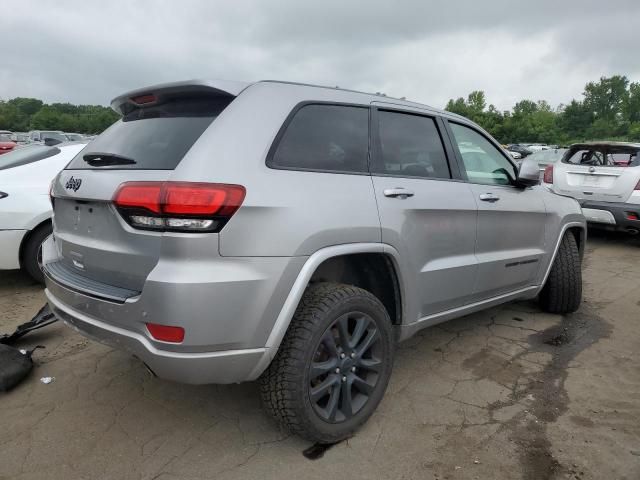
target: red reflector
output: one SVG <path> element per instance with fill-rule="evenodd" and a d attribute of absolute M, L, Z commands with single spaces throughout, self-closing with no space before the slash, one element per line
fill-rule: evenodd
<path fill-rule="evenodd" d="M 163 183 L 159 182 L 128 182 L 121 185 L 114 197 L 114 202 L 118 207 L 131 208 L 142 208 L 155 213 L 161 213 L 160 201 Z"/>
<path fill-rule="evenodd" d="M 150 323 L 146 323 L 147 328 L 152 337 L 157 340 L 166 342 L 177 343 L 181 343 L 184 339 L 184 335 L 185 333 L 182 327 L 162 325 Z"/>
<path fill-rule="evenodd" d="M 131 97 L 130 100 L 134 103 L 140 105 L 146 104 L 153 103 L 157 100 L 156 96 L 152 94 L 147 94 L 138 96 L 135 97 Z"/>
<path fill-rule="evenodd" d="M 549 184 L 553 184 L 553 164 L 551 164 L 546 167 L 544 171 L 543 178 L 543 182 Z"/>
<path fill-rule="evenodd" d="M 626 214 L 628 220 L 635 220 L 635 221 L 639 220 L 638 214 L 634 212 L 626 212 L 627 216 Z"/>

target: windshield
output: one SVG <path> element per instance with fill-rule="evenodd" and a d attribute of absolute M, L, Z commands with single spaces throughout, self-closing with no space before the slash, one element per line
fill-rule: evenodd
<path fill-rule="evenodd" d="M 0 142 L 11 142 L 11 136 L 7 134 L 0 134 Z"/>
<path fill-rule="evenodd" d="M 79 134 L 75 133 L 66 133 L 65 136 L 71 141 L 76 141 L 83 140 L 83 136 Z"/>
<path fill-rule="evenodd" d="M 59 148 L 40 145 L 30 145 L 17 149 L 15 149 L 10 152 L 0 156 L 0 170 L 11 168 L 22 165 L 24 165 L 48 158 L 53 156 L 60 152 Z"/>

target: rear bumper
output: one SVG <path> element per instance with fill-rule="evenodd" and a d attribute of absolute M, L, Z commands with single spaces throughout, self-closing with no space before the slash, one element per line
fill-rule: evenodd
<path fill-rule="evenodd" d="M 20 263 L 19 254 L 22 241 L 28 230 L 0 230 L 0 270 L 16 269 L 20 268 Z"/>
<path fill-rule="evenodd" d="M 640 220 L 635 220 L 628 218 L 630 214 L 635 214 L 636 218 L 640 218 L 640 205 L 627 203 L 581 201 L 581 206 L 585 217 L 590 225 L 615 230 L 623 230 L 636 229 L 640 230 Z"/>
<path fill-rule="evenodd" d="M 173 352 L 160 349 L 153 345 L 149 339 L 142 334 L 111 325 L 86 315 L 65 305 L 48 289 L 45 292 L 53 313 L 66 324 L 83 335 L 113 347 L 130 353 L 144 362 L 153 373 L 162 378 L 182 383 L 196 384 L 219 383 L 233 383 L 251 379 L 251 374 L 267 350 L 264 348 L 192 353 Z"/>
<path fill-rule="evenodd" d="M 43 258 L 47 298 L 54 313 L 65 322 L 87 336 L 104 343 L 129 352 L 141 359 L 159 377 L 184 383 L 198 384 L 211 383 L 235 383 L 255 379 L 261 372 L 256 367 L 265 363 L 260 360 L 269 352 L 266 346 L 277 317 L 306 257 L 215 257 L 199 261 L 171 258 L 160 261 L 148 276 L 141 292 L 122 301 L 97 297 L 81 286 L 92 282 L 70 282 L 48 267 L 61 259 L 51 236 L 43 245 Z M 181 326 L 185 331 L 184 341 L 178 344 L 159 341 L 152 337 L 146 327 L 147 322 L 164 325 Z"/>

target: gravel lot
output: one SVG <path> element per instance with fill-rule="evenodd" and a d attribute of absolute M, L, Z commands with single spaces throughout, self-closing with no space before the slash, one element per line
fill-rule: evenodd
<path fill-rule="evenodd" d="M 377 413 L 354 438 L 328 449 L 321 458 L 310 460 L 302 454 L 310 444 L 280 432 L 262 412 L 256 384 L 193 387 L 165 382 L 151 377 L 140 363 L 120 352 L 92 342 L 58 324 L 24 338 L 20 346 L 47 345 L 34 355 L 37 365 L 30 377 L 9 394 L 0 394 L 0 479 L 147 479 L 326 478 L 515 479 L 639 479 L 640 470 L 640 239 L 591 232 L 585 264 L 585 302 L 578 313 L 565 317 L 541 313 L 534 302 L 512 304 L 482 312 L 425 331 L 400 346 L 391 385 Z M 43 291 L 18 272 L 0 272 L 0 332 L 7 332 L 33 316 L 44 302 Z M 47 386 L 38 380 L 43 376 L 55 376 L 55 381 Z"/>

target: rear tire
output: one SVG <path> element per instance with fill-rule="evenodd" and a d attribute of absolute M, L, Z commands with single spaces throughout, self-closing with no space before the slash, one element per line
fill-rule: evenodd
<path fill-rule="evenodd" d="M 383 397 L 391 374 L 395 344 L 390 318 L 384 306 L 374 295 L 360 288 L 336 283 L 318 283 L 308 287 L 295 313 L 288 330 L 274 359 L 261 378 L 261 396 L 266 409 L 284 429 L 314 442 L 333 443 L 349 437 L 370 417 Z"/>
<path fill-rule="evenodd" d="M 41 257 L 41 245 L 52 232 L 52 225 L 48 223 L 38 227 L 30 233 L 23 247 L 22 254 L 21 263 L 24 270 L 35 281 L 42 284 L 44 283 L 44 276 L 40 267 Z"/>
<path fill-rule="evenodd" d="M 580 306 L 582 294 L 581 258 L 574 235 L 570 232 L 566 232 L 562 240 L 549 275 L 539 297 L 539 302 L 542 309 L 550 313 L 558 313 L 562 314 L 575 312 Z"/>

